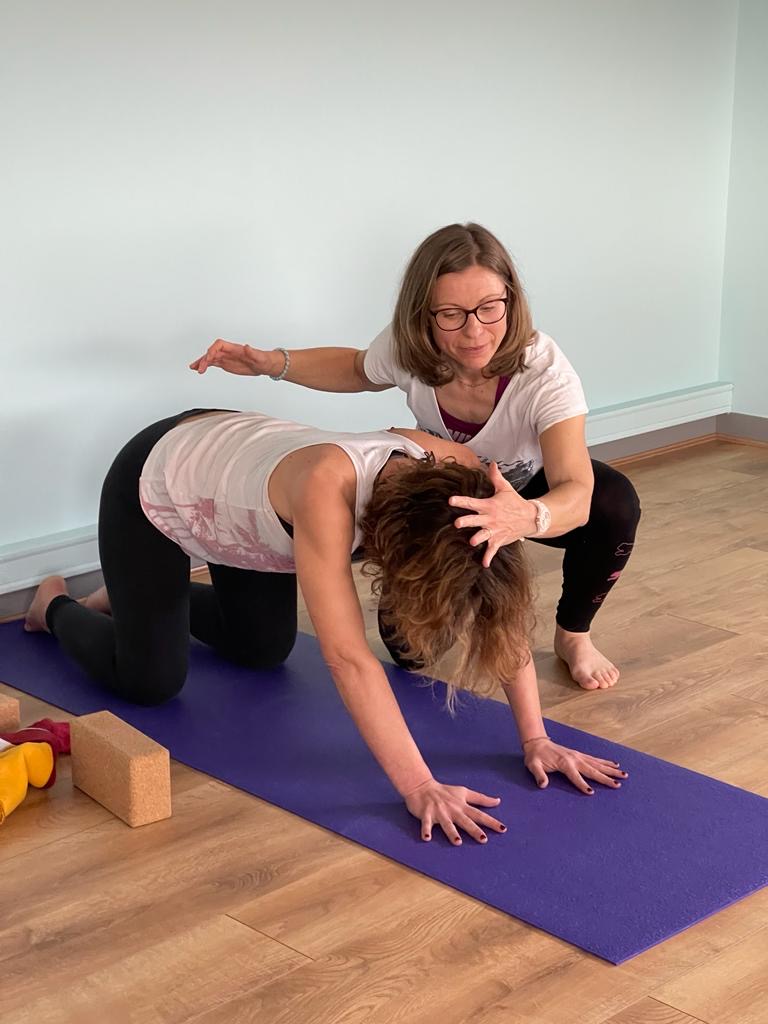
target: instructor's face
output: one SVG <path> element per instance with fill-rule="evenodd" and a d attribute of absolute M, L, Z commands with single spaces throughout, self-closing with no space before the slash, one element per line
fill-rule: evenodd
<path fill-rule="evenodd" d="M 490 362 L 502 341 L 507 329 L 507 314 L 499 321 L 489 324 L 481 323 L 475 315 L 469 315 L 463 327 L 450 331 L 441 329 L 433 315 L 431 319 L 433 337 L 438 348 L 452 363 L 465 369 L 479 371 Z M 505 298 L 507 294 L 503 280 L 491 270 L 478 266 L 473 266 L 459 272 L 449 273 L 439 276 L 432 293 L 430 309 L 433 313 L 446 310 L 472 310 L 486 303 Z"/>

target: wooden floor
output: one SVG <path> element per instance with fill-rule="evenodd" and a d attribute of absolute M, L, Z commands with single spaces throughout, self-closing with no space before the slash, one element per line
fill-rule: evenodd
<path fill-rule="evenodd" d="M 0 1019 L 3 1024 L 85 1022 L 148 1024 L 337 1024 L 694 1024 L 765 1024 L 768 1020 L 768 888 L 616 968 L 410 870 L 181 765 L 173 765 L 174 813 L 170 820 L 133 831 L 73 787 L 65 759 L 54 790 L 33 793 L 0 829 Z M 624 467 L 640 493 L 644 513 L 636 549 L 627 570 L 596 621 L 594 636 L 624 671 L 615 691 L 577 691 L 551 652 L 551 618 L 559 587 L 559 553 L 532 544 L 540 588 L 536 658 L 546 714 L 768 797 L 768 449 L 715 442 Z M 55 710 L 22 694 L 23 722 Z"/>

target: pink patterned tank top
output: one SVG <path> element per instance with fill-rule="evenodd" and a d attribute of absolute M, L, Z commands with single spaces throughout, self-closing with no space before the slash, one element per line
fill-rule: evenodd
<path fill-rule="evenodd" d="M 253 412 L 225 413 L 184 421 L 166 433 L 152 449 L 142 469 L 139 488 L 140 504 L 149 521 L 192 557 L 222 565 L 269 572 L 294 572 L 293 543 L 268 499 L 269 476 L 284 457 L 300 448 L 331 443 L 343 449 L 352 461 L 357 478 L 353 551 L 361 544 L 360 522 L 377 474 L 394 451 L 404 451 L 420 459 L 425 451 L 409 439 L 384 431 L 357 434 L 326 431 Z"/>

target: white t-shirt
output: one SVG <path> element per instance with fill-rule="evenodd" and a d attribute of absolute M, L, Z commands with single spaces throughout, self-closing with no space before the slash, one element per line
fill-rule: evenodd
<path fill-rule="evenodd" d="M 539 436 L 552 425 L 575 416 L 586 414 L 588 410 L 580 378 L 552 338 L 538 331 L 526 351 L 524 370 L 512 377 L 487 422 L 477 434 L 465 443 L 486 463 L 496 460 L 502 475 L 519 492 L 543 465 Z M 453 439 L 441 416 L 435 390 L 397 366 L 394 359 L 391 324 L 374 339 L 364 357 L 364 372 L 371 383 L 395 385 L 406 393 L 408 405 L 420 429 L 442 438 Z"/>
<path fill-rule="evenodd" d="M 303 447 L 332 443 L 345 451 L 352 461 L 356 475 L 355 531 L 352 552 L 362 543 L 360 521 L 369 502 L 376 476 L 392 453 L 399 450 L 421 459 L 425 451 L 410 439 L 385 431 L 352 434 L 327 431 L 255 413 L 222 412 L 218 415 L 183 421 L 158 440 L 144 463 L 139 484 L 140 505 L 150 522 L 191 556 L 216 564 L 266 572 L 295 572 L 293 541 L 282 525 L 269 499 L 268 484 L 272 471 L 286 455 Z"/>

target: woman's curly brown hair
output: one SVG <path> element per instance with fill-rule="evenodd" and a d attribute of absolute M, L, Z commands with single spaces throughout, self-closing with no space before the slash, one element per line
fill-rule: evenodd
<path fill-rule="evenodd" d="M 383 624 L 392 629 L 407 660 L 426 673 L 452 647 L 458 644 L 458 660 L 448 692 L 448 705 L 452 708 L 457 687 L 485 697 L 502 682 L 508 682 L 529 659 L 529 639 L 534 624 L 531 576 L 520 541 L 500 548 L 487 569 L 481 564 L 486 545 L 470 546 L 471 531 L 457 529 L 453 524 L 466 510 L 448 505 L 448 498 L 457 494 L 487 499 L 495 490 L 484 470 L 467 467 L 450 460 L 437 461 L 430 452 L 421 460 L 410 458 L 376 483 L 362 523 L 366 560 L 362 570 L 373 579 L 373 590 L 380 598 Z"/>

